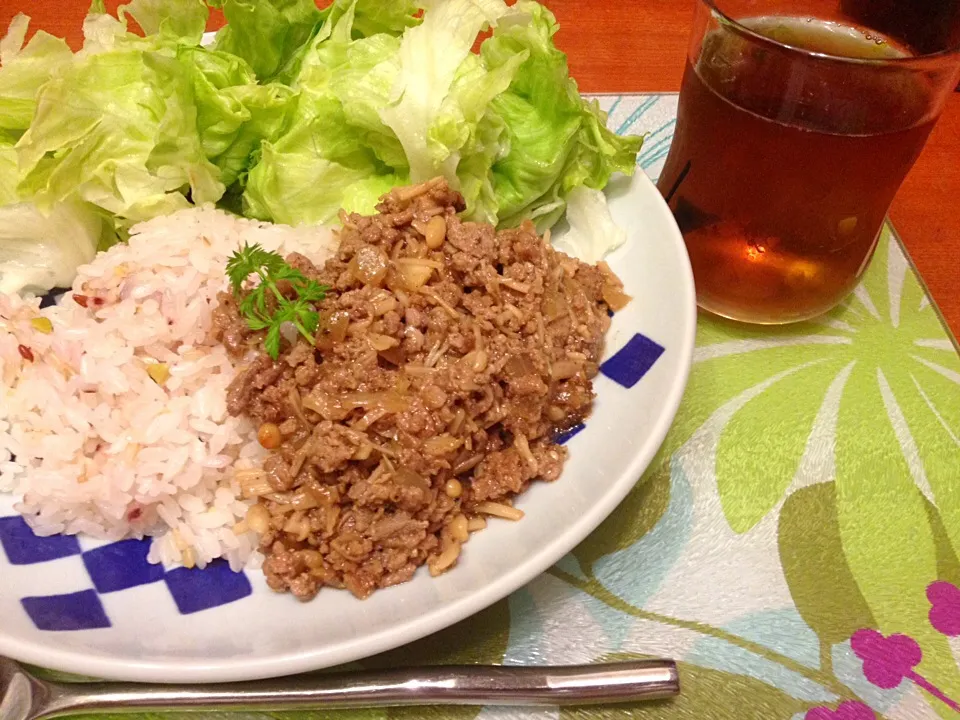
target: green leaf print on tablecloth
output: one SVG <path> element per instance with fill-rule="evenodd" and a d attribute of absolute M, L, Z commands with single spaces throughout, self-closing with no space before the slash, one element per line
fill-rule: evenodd
<path fill-rule="evenodd" d="M 888 229 L 861 286 L 844 304 L 821 319 L 781 328 L 752 328 L 702 316 L 690 385 L 676 422 L 645 479 L 595 536 L 574 552 L 587 579 L 557 574 L 591 595 L 614 604 L 641 597 L 621 579 L 628 560 L 642 573 L 643 558 L 630 553 L 663 514 L 662 484 L 679 463 L 700 493 L 701 521 L 677 565 L 694 579 L 709 576 L 708 571 L 683 565 L 706 565 L 725 554 L 716 548 L 731 544 L 728 554 L 743 553 L 742 566 L 750 572 L 750 553 L 777 553 L 776 563 L 767 556 L 755 571 L 773 585 L 784 584 L 799 615 L 820 640 L 818 672 L 791 668 L 823 684 L 832 672 L 834 655 L 858 629 L 875 628 L 884 636 L 900 633 L 917 641 L 923 656 L 915 671 L 949 699 L 960 698 L 960 676 L 949 640 L 931 627 L 926 588 L 937 579 L 957 581 L 960 528 L 960 359 Z M 828 687 L 843 701 L 860 702 L 857 693 L 837 680 Z M 700 608 L 690 597 L 677 598 L 661 588 L 653 598 Z M 660 622 L 686 628 L 691 618 L 666 611 Z M 707 636 L 727 637 L 709 621 L 694 628 Z M 949 706 L 921 693 L 935 711 L 952 717 Z M 918 693 L 905 679 L 898 692 Z M 767 659 L 784 664 L 785 660 L 753 648 Z M 741 592 L 732 576 L 729 593 Z M 661 483 L 655 494 L 646 483 Z M 778 536 L 775 548 L 764 538 Z M 619 556 L 628 558 L 612 569 Z"/>
<path fill-rule="evenodd" d="M 943 451 L 944 438 L 954 432 L 946 420 L 958 410 L 959 389 L 931 386 L 930 379 L 955 376 L 958 363 L 952 347 L 944 346 L 933 363 L 917 351 L 936 349 L 929 342 L 939 334 L 939 321 L 887 233 L 872 266 L 855 297 L 811 329 L 807 338 L 847 338 L 848 342 L 822 345 L 817 363 L 792 362 L 795 371 L 746 403 L 730 420 L 721 437 L 715 469 L 725 512 L 735 530 L 742 532 L 756 524 L 781 498 L 770 490 L 835 480 L 837 514 L 842 552 L 865 604 L 882 633 L 905 633 L 919 642 L 924 658 L 919 670 L 950 697 L 960 697 L 960 679 L 947 641 L 930 627 L 925 587 L 937 577 L 937 554 L 928 513 L 939 516 L 956 553 L 959 528 L 956 513 L 957 446 L 952 453 Z M 777 421 L 776 402 L 795 419 L 783 426 Z M 745 482 L 746 476 L 760 477 L 765 495 Z M 822 591 L 826 593 L 836 590 L 833 577 Z M 808 621 L 816 630 L 820 619 L 814 616 Z M 751 436 L 753 453 L 744 460 Z M 824 613 L 823 620 L 834 620 L 837 615 Z M 796 602 L 797 587 L 790 585 Z"/>
<path fill-rule="evenodd" d="M 738 409 L 724 428 L 717 454 L 716 474 L 725 512 L 734 530 L 745 532 L 777 504 L 783 493 L 771 493 L 771 488 L 829 480 L 833 473 L 832 438 L 870 446 L 872 454 L 888 460 L 900 458 L 900 471 L 915 478 L 918 488 L 932 489 L 941 510 L 948 507 L 952 517 L 960 519 L 957 484 L 946 481 L 956 477 L 956 457 L 946 450 L 951 442 L 955 453 L 957 440 L 953 427 L 960 427 L 960 406 L 957 402 L 960 361 L 949 341 L 936 339 L 943 334 L 935 310 L 924 302 L 924 293 L 888 233 L 884 234 L 873 265 L 854 296 L 825 318 L 778 331 L 735 329 L 739 339 L 732 339 L 723 325 L 715 322 L 698 349 L 700 355 L 733 357 L 748 353 L 737 360 L 742 371 L 750 363 L 764 367 L 769 377 L 778 379 Z M 837 427 L 837 402 L 850 405 L 845 422 Z M 946 526 L 956 548 L 960 539 L 960 521 Z M 877 444 L 874 429 L 893 433 Z M 763 492 L 749 486 L 748 472 L 762 486 Z M 878 391 L 881 403 L 869 406 Z"/>
<path fill-rule="evenodd" d="M 660 520 L 667 508 L 670 497 L 670 482 L 669 469 L 660 465 L 654 473 L 650 474 L 628 496 L 611 516 L 593 533 L 572 552 L 586 572 L 591 572 L 594 562 L 609 553 L 611 548 L 621 548 L 628 547 L 647 534 Z"/>
<path fill-rule="evenodd" d="M 663 446 L 639 486 L 588 542 L 574 552 L 580 567 L 562 565 L 550 572 L 575 589 L 632 619 L 619 648 L 684 658 L 684 676 L 705 662 L 809 700 L 796 719 L 951 716 L 960 690 L 960 638 L 949 638 L 931 624 L 930 586 L 939 579 L 958 584 L 960 531 L 960 357 L 890 231 L 886 228 L 860 288 L 837 309 L 814 321 L 778 328 L 744 326 L 701 315 L 693 368 L 683 404 Z M 641 709 L 652 717 L 714 717 L 724 712 L 709 695 L 699 695 L 696 710 L 683 702 Z M 764 692 L 743 693 L 743 717 L 790 718 L 784 710 L 765 707 Z M 873 632 L 881 646 L 916 648 L 915 666 L 898 657 L 872 657 L 863 645 Z M 618 112 L 632 120 L 636 107 L 614 99 L 609 107 L 615 125 Z M 665 111 L 650 124 L 668 145 L 669 117 Z M 704 638 L 720 656 L 697 655 Z M 827 695 L 810 694 L 808 682 L 817 683 Z M 655 174 L 655 157 L 643 166 Z"/>
<path fill-rule="evenodd" d="M 824 655 L 834 645 L 851 637 L 856 630 L 876 625 L 843 554 L 835 501 L 836 491 L 833 483 L 819 483 L 794 492 L 786 501 L 780 515 L 778 541 L 780 557 L 786 579 L 799 614 L 821 639 Z M 830 578 L 830 583 L 824 583 L 823 578 Z"/>

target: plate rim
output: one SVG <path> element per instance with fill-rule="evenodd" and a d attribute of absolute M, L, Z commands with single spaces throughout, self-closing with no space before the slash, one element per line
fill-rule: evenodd
<path fill-rule="evenodd" d="M 132 661 L 126 658 L 115 659 L 102 654 L 90 655 L 78 649 L 57 647 L 56 633 L 50 633 L 50 643 L 41 643 L 5 636 L 0 628 L 0 653 L 26 663 L 57 671 L 118 680 L 154 683 L 242 682 L 307 672 L 355 661 L 397 648 L 442 630 L 495 604 L 539 576 L 577 546 L 609 516 L 637 484 L 659 450 L 676 416 L 686 389 L 693 361 L 696 332 L 697 309 L 692 269 L 681 233 L 668 206 L 649 177 L 638 167 L 632 178 L 625 178 L 653 202 L 666 222 L 667 231 L 659 241 L 671 244 L 678 261 L 677 271 L 682 285 L 675 288 L 672 303 L 682 327 L 676 374 L 672 376 L 672 385 L 651 427 L 620 477 L 599 501 L 590 505 L 575 523 L 541 547 L 531 559 L 516 566 L 485 586 L 451 602 L 429 609 L 422 615 L 406 620 L 402 624 L 332 646 L 323 646 L 276 653 L 268 657 L 238 657 L 208 661 L 200 660 Z"/>

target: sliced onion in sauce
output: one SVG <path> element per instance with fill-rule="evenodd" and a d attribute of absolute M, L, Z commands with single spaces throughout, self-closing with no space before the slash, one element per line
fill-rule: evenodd
<path fill-rule="evenodd" d="M 551 369 L 551 377 L 556 380 L 561 380 L 568 379 L 576 375 L 582 365 L 570 360 L 560 360 L 552 364 Z"/>
<path fill-rule="evenodd" d="M 377 286 L 381 284 L 387 272 L 389 260 L 383 250 L 377 247 L 369 245 L 364 245 L 357 250 L 350 262 L 348 268 L 351 274 L 357 281 L 367 285 Z"/>
<path fill-rule="evenodd" d="M 368 334 L 368 340 L 374 349 L 379 352 L 391 349 L 396 347 L 399 345 L 399 341 L 391 336 L 375 333 Z"/>
<path fill-rule="evenodd" d="M 333 421 L 342 420 L 347 417 L 353 408 L 344 406 L 340 399 L 318 390 L 315 390 L 302 398 L 302 403 L 304 407 L 317 413 L 325 419 Z"/>
<path fill-rule="evenodd" d="M 330 350 L 335 343 L 342 342 L 346 336 L 350 318 L 349 313 L 341 310 L 331 313 L 328 317 L 322 318 L 320 322 L 316 340 L 316 347 L 322 350 Z"/>
<path fill-rule="evenodd" d="M 373 315 L 381 316 L 397 308 L 398 306 L 398 302 L 396 298 L 382 290 L 381 292 L 372 302 Z"/>
<path fill-rule="evenodd" d="M 295 509 L 302 510 L 306 510 L 315 508 L 319 506 L 318 500 L 315 495 L 304 488 L 297 491 L 291 498 L 290 503 Z"/>
<path fill-rule="evenodd" d="M 512 377 L 520 377 L 537 373 L 533 363 L 526 354 L 519 354 L 513 356 L 509 359 L 504 367 L 505 374 Z"/>
<path fill-rule="evenodd" d="M 622 288 L 618 287 L 611 283 L 604 283 L 602 290 L 602 297 L 607 304 L 613 311 L 617 311 L 623 308 L 630 302 L 632 298 L 624 293 Z"/>
<path fill-rule="evenodd" d="M 567 314 L 567 308 L 566 301 L 557 291 L 546 291 L 542 305 L 543 313 L 547 321 L 549 322 Z"/>
<path fill-rule="evenodd" d="M 429 490 L 430 484 L 428 480 L 412 470 L 403 466 L 399 466 L 396 470 L 393 475 L 394 480 L 399 484 L 412 487 L 416 487 L 422 490 Z"/>
<path fill-rule="evenodd" d="M 430 455 L 439 456 L 455 451 L 462 445 L 463 440 L 451 436 L 447 434 L 442 434 L 424 441 L 423 446 L 424 452 Z"/>
<path fill-rule="evenodd" d="M 430 278 L 435 269 L 431 265 L 404 263 L 396 265 L 396 271 L 402 284 L 411 291 L 415 291 L 424 286 Z"/>
<path fill-rule="evenodd" d="M 342 396 L 342 403 L 343 407 L 372 409 L 381 408 L 389 412 L 396 413 L 402 412 L 409 407 L 409 399 L 392 390 L 383 392 L 361 392 L 347 393 Z"/>
<path fill-rule="evenodd" d="M 405 357 L 403 350 L 400 348 L 395 346 L 378 352 L 379 357 L 394 366 L 399 366 L 403 364 Z"/>
<path fill-rule="evenodd" d="M 287 342 L 292 344 L 296 342 L 298 335 L 298 331 L 296 327 L 292 322 L 287 321 L 280 324 L 280 334 Z"/>

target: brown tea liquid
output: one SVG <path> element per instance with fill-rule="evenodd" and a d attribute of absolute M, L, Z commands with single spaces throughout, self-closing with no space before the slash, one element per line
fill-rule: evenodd
<path fill-rule="evenodd" d="M 930 90 L 916 77 L 864 63 L 845 63 L 827 59 L 796 61 L 797 53 L 747 36 L 742 30 L 721 28 L 706 35 L 699 61 L 685 70 L 675 138 L 659 183 L 683 232 L 694 270 L 699 305 L 720 315 L 751 322 L 778 323 L 811 318 L 835 306 L 855 287 L 871 256 L 887 210 L 902 179 L 919 154 L 935 120 L 930 114 Z M 846 57 L 875 58 L 904 55 L 892 42 L 856 28 L 810 19 L 776 17 L 741 22 L 758 33 L 794 47 Z"/>

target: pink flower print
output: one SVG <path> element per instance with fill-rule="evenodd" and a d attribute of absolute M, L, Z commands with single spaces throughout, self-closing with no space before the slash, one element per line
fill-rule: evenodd
<path fill-rule="evenodd" d="M 808 711 L 805 716 L 805 720 L 875 720 L 875 713 L 866 705 L 860 702 L 854 701 L 845 701 L 838 706 L 836 710 L 826 707 L 815 707 Z"/>
<path fill-rule="evenodd" d="M 860 629 L 851 637 L 851 646 L 855 654 L 862 660 L 864 676 L 874 685 L 883 689 L 892 689 L 900 685 L 903 680 L 907 679 L 955 711 L 960 712 L 960 705 L 932 683 L 913 669 L 922 661 L 922 652 L 917 642 L 910 637 L 900 634 L 893 634 L 887 637 L 872 629 Z"/>
<path fill-rule="evenodd" d="M 943 635 L 952 636 L 960 636 L 960 589 L 948 582 L 939 581 L 930 584 L 927 588 L 926 595 L 931 604 L 931 609 L 929 613 L 929 619 L 932 626 Z"/>
<path fill-rule="evenodd" d="M 885 637 L 874 629 L 860 629 L 851 637 L 851 646 L 854 652 L 863 662 L 863 671 L 866 678 L 877 687 L 885 689 L 897 688 L 904 678 L 910 676 L 913 668 L 920 663 L 923 655 L 919 646 L 911 637 L 900 634 L 895 634 Z"/>

